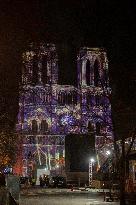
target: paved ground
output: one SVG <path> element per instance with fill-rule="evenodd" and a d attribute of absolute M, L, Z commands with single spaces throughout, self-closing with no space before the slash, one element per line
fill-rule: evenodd
<path fill-rule="evenodd" d="M 101 193 L 105 192 L 109 192 L 109 189 L 88 189 L 90 188 L 85 189 L 84 187 L 82 188 L 83 187 L 79 188 L 73 188 L 73 190 L 65 188 L 61 189 L 57 188 L 41 188 L 37 186 L 33 188 L 32 187 L 30 188 L 21 189 L 21 193 L 22 195 L 26 194 L 37 193 L 41 194 L 44 193 L 63 193 L 61 192 L 65 193 L 67 192 L 71 193 L 71 192 L 75 193 L 79 192 L 86 193 L 90 192 L 97 193 L 97 192 Z"/>
<path fill-rule="evenodd" d="M 47 197 L 48 196 L 44 197 L 31 197 L 23 199 L 20 200 L 20 205 L 107 205 L 105 204 L 109 205 L 113 204 L 114 205 L 119 205 L 119 203 L 113 202 L 104 202 L 98 199 L 89 199 L 82 197 L 82 198 L 79 196 L 67 196 L 69 197 L 63 196 L 59 196 L 55 197 L 57 196 Z"/>
<path fill-rule="evenodd" d="M 32 189 L 26 190 L 26 189 L 21 192 L 20 201 L 20 205 L 96 205 L 94 204 L 101 205 L 105 205 L 105 204 L 109 205 L 113 204 L 114 205 L 119 205 L 119 202 L 104 202 L 104 195 L 97 192 L 79 191 L 81 190 L 72 191 L 69 189 L 42 189 L 34 188 L 36 189 Z"/>

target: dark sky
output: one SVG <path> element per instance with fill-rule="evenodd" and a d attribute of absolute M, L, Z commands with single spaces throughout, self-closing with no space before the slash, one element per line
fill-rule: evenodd
<path fill-rule="evenodd" d="M 105 47 L 108 53 L 110 81 L 113 92 L 113 106 L 117 112 L 118 106 L 124 109 L 130 107 L 131 110 L 135 109 L 136 99 L 136 22 L 136 4 L 134 0 L 119 1 L 117 0 L 71 0 L 67 1 L 43 0 L 28 1 L 22 0 L 13 0 L 15 1 L 7 0 L 1 1 L 0 12 L 0 69 L 1 79 L 0 88 L 1 96 L 6 96 L 6 103 L 1 103 L 1 113 L 8 112 L 11 119 L 13 119 L 17 111 L 13 113 L 13 109 L 17 110 L 18 98 L 18 84 L 20 77 L 20 54 L 25 49 L 29 42 L 36 41 L 53 42 L 57 44 L 60 59 L 65 59 L 61 61 L 61 71 L 68 75 L 68 79 L 72 79 L 73 74 L 75 67 L 75 58 L 77 50 L 80 46 L 101 47 Z M 70 68 L 71 72 L 67 72 Z"/>

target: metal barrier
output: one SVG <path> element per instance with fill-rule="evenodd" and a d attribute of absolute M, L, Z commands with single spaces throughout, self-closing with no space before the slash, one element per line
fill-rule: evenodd
<path fill-rule="evenodd" d="M 4 187 L 0 187 L 0 205 L 9 205 L 9 193 L 6 187 L 2 186 Z"/>
<path fill-rule="evenodd" d="M 10 192 L 9 195 L 9 205 L 18 205 L 18 204 L 15 200 L 11 194 Z"/>
<path fill-rule="evenodd" d="M 19 205 L 19 203 L 17 203 L 17 202 L 6 187 L 0 187 L 0 205 Z"/>

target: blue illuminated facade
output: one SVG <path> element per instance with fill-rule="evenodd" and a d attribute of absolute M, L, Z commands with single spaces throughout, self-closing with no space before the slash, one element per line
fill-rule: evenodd
<path fill-rule="evenodd" d="M 22 76 L 22 81 L 20 85 L 19 111 L 18 116 L 18 122 L 16 126 L 17 131 L 21 137 L 22 141 L 22 175 L 31 175 L 37 167 L 44 167 L 51 173 L 65 174 L 65 136 L 69 134 L 86 134 L 93 132 L 95 136 L 95 144 L 96 152 L 98 157 L 99 165 L 100 166 L 102 162 L 102 153 L 103 151 L 113 139 L 111 113 L 111 107 L 109 99 L 111 92 L 109 85 L 108 74 L 108 62 L 106 53 L 104 49 L 94 48 L 81 48 L 77 56 L 77 79 L 78 83 L 77 86 L 69 85 L 62 85 L 58 84 L 58 56 L 56 50 L 55 45 L 51 44 L 41 44 L 37 46 L 31 45 L 29 49 L 23 53 Z"/>

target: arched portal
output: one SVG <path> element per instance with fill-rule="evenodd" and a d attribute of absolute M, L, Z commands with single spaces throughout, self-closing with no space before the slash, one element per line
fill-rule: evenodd
<path fill-rule="evenodd" d="M 96 135 L 101 135 L 101 123 L 100 122 L 96 122 Z"/>
<path fill-rule="evenodd" d="M 32 120 L 32 131 L 35 135 L 37 133 L 38 129 L 37 121 L 36 120 Z"/>
<path fill-rule="evenodd" d="M 94 133 L 94 129 L 93 125 L 91 121 L 89 121 L 88 124 L 88 133 Z"/>

